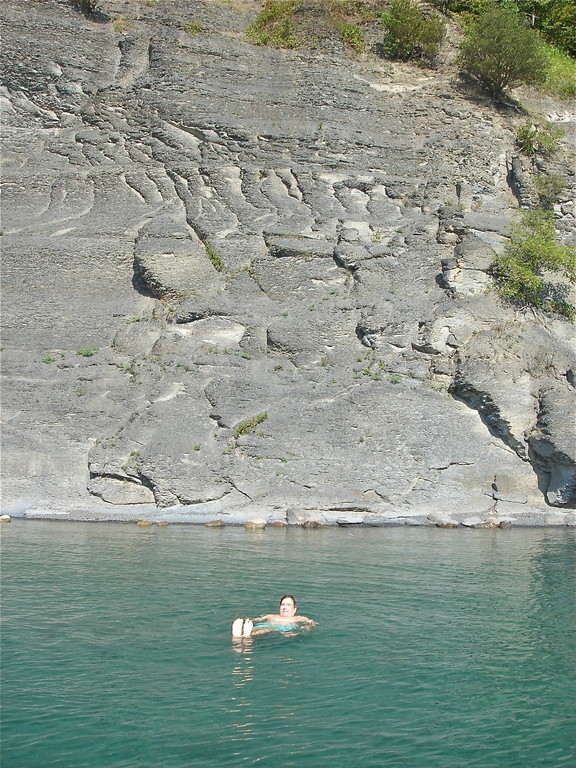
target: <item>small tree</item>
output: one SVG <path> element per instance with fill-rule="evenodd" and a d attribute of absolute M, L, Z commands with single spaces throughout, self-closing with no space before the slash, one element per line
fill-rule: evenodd
<path fill-rule="evenodd" d="M 383 44 L 384 50 L 392 57 L 402 60 L 406 60 L 418 58 L 432 61 L 439 51 L 445 32 L 445 25 L 443 21 L 438 15 L 428 16 L 411 0 L 394 0 L 389 11 L 383 18 L 385 29 Z"/>
<path fill-rule="evenodd" d="M 529 26 L 522 16 L 514 9 L 491 6 L 470 24 L 461 47 L 460 64 L 463 71 L 474 78 L 494 97 L 500 99 L 507 88 L 514 87 L 522 83 L 530 84 L 543 82 L 545 78 L 546 59 L 539 34 Z"/>

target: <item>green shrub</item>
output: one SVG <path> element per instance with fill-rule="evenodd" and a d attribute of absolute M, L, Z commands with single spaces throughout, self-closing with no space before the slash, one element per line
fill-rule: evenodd
<path fill-rule="evenodd" d="M 524 17 L 512 8 L 502 8 L 492 5 L 469 25 L 460 51 L 460 64 L 463 71 L 475 79 L 494 97 L 500 99 L 506 89 L 514 87 L 522 83 L 531 84 L 544 82 L 545 78 L 546 58 L 540 36 L 536 31 L 528 27 Z"/>
<path fill-rule="evenodd" d="M 572 321 L 576 315 L 576 308 L 567 301 L 562 293 L 548 284 L 542 276 L 542 270 L 558 273 L 571 282 L 576 284 L 576 248 L 559 244 L 556 240 L 553 215 L 548 211 L 536 210 L 525 212 L 519 225 L 513 230 L 512 235 L 503 255 L 497 259 L 492 269 L 500 294 L 505 298 L 521 305 L 540 307 L 547 311 L 559 314 Z"/>
<path fill-rule="evenodd" d="M 412 59 L 421 59 L 430 62 L 438 55 L 445 31 L 445 25 L 443 21 L 438 15 L 428 16 L 411 0 L 394 0 L 388 13 L 383 15 L 383 21 L 385 29 L 383 47 L 386 53 L 393 58 L 405 61 Z"/>
<path fill-rule="evenodd" d="M 539 196 L 540 204 L 544 209 L 548 210 L 552 208 L 554 204 L 558 202 L 560 193 L 567 187 L 567 180 L 564 176 L 557 174 L 544 174 L 538 174 L 535 178 L 535 184 L 537 192 Z"/>
<path fill-rule="evenodd" d="M 363 32 L 359 27 L 353 24 L 341 23 L 339 26 L 344 44 L 358 53 L 364 51 L 366 44 Z"/>
<path fill-rule="evenodd" d="M 292 22 L 292 17 L 295 11 L 300 5 L 299 0 L 265 0 L 264 7 L 247 30 L 247 35 L 255 45 L 271 45 L 276 47 L 292 49 L 300 47 L 300 42 L 293 33 Z"/>
<path fill-rule="evenodd" d="M 564 134 L 563 129 L 548 122 L 542 124 L 528 119 L 521 126 L 516 127 L 516 144 L 523 153 L 529 156 L 533 156 L 537 154 L 548 156 L 552 155 L 558 148 L 560 139 Z"/>
<path fill-rule="evenodd" d="M 458 14 L 463 18 L 476 16 L 485 11 L 491 5 L 496 5 L 502 8 L 508 8 L 521 14 L 533 28 L 541 32 L 543 38 L 551 44 L 569 55 L 576 56 L 576 3 L 572 0 L 430 0 L 431 4 L 438 8 L 444 13 Z"/>

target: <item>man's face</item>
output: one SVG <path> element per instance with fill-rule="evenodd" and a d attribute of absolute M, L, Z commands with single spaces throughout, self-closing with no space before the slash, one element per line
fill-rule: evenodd
<path fill-rule="evenodd" d="M 296 612 L 296 607 L 293 601 L 289 598 L 284 598 L 280 604 L 280 608 L 279 610 L 280 616 L 288 618 L 294 616 Z"/>

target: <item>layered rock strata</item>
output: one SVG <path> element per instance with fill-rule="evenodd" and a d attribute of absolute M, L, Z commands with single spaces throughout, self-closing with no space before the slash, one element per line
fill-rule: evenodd
<path fill-rule="evenodd" d="M 279 50 L 249 45 L 244 31 L 260 6 L 253 3 L 198 2 L 193 11 L 204 27 L 199 35 L 185 32 L 189 2 L 103 2 L 101 18 L 87 19 L 62 0 L 4 0 L 4 38 L 3 369 L 3 504 L 18 515 L 129 519 L 146 513 L 160 520 L 252 519 L 331 522 L 542 523 L 575 524 L 576 484 L 574 326 L 561 319 L 505 306 L 493 291 L 490 267 L 506 240 L 519 205 L 529 205 L 529 173 L 514 146 L 514 116 L 467 91 L 450 69 L 427 72 L 367 55 L 354 58 L 341 51 Z M 566 240 L 574 226 L 574 205 L 567 191 L 556 208 L 557 226 Z M 568 149 L 576 125 L 568 112 L 549 101 L 547 117 L 564 125 Z M 558 162 L 573 189 L 574 175 L 562 154 Z"/>

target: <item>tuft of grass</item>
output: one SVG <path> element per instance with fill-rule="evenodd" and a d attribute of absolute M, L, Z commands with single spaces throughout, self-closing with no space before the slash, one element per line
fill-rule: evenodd
<path fill-rule="evenodd" d="M 42 362 L 45 363 L 52 363 L 56 361 L 56 358 L 50 355 L 48 355 L 43 358 L 42 357 Z"/>
<path fill-rule="evenodd" d="M 224 266 L 221 258 L 218 253 L 214 250 L 210 244 L 204 241 L 204 246 L 207 253 L 214 269 L 219 272 L 224 272 Z"/>
<path fill-rule="evenodd" d="M 80 356 L 86 357 L 90 357 L 97 353 L 100 349 L 97 347 L 88 347 L 82 349 L 76 350 L 76 354 Z"/>
<path fill-rule="evenodd" d="M 130 24 L 125 16 L 119 15 L 113 19 L 112 26 L 114 31 L 120 34 L 126 32 L 130 28 Z"/>
<path fill-rule="evenodd" d="M 200 22 L 195 19 L 182 25 L 182 29 L 187 33 L 192 35 L 196 35 L 204 30 L 204 25 Z"/>
<path fill-rule="evenodd" d="M 234 439 L 236 440 L 243 435 L 248 434 L 256 429 L 257 426 L 268 418 L 267 412 L 263 412 L 241 422 L 236 427 L 234 431 Z"/>

